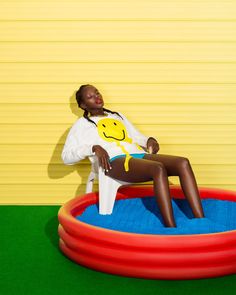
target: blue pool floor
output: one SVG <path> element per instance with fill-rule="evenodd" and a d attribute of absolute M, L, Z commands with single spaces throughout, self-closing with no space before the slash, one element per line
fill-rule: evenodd
<path fill-rule="evenodd" d="M 100 227 L 123 232 L 149 234 L 174 235 L 201 234 L 222 232 L 236 229 L 236 202 L 211 199 L 202 200 L 205 218 L 194 218 L 190 208 L 186 200 L 181 200 L 173 199 L 172 202 L 177 228 L 167 228 L 163 225 L 161 216 L 154 197 L 146 197 L 144 198 L 140 198 L 128 199 L 116 201 L 112 215 L 100 215 L 98 212 L 98 206 L 97 204 L 89 206 L 82 214 L 76 217 L 79 220 L 86 223 Z"/>

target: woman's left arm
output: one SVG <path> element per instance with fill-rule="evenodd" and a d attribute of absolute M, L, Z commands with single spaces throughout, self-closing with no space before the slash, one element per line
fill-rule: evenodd
<path fill-rule="evenodd" d="M 156 154 L 159 150 L 160 148 L 158 143 L 156 139 L 152 137 L 149 137 L 147 141 L 147 150 L 148 150 L 150 154 Z"/>
<path fill-rule="evenodd" d="M 141 146 L 146 147 L 149 152 L 150 153 L 154 154 L 158 152 L 159 150 L 159 145 L 156 139 L 152 137 L 148 137 L 139 132 L 133 125 L 134 124 L 130 123 L 128 119 L 122 114 L 121 114 L 128 131 L 132 137 L 133 140 Z"/>

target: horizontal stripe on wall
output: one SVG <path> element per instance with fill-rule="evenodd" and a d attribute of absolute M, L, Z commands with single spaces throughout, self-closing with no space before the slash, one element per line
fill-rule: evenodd
<path fill-rule="evenodd" d="M 188 41 L 200 41 L 229 42 L 236 41 L 236 20 L 229 20 L 225 22 L 215 21 L 170 21 L 172 20 L 162 21 L 151 20 L 143 21 L 138 20 L 128 21 L 0 21 L 0 41 L 46 41 L 50 42 L 55 41 L 127 41 Z"/>
<path fill-rule="evenodd" d="M 126 105 L 122 104 L 121 105 L 115 104 L 111 105 L 107 104 L 107 107 L 125 114 L 133 124 L 141 124 L 145 125 L 156 124 L 205 124 L 209 125 L 216 124 L 218 125 L 223 124 L 236 124 L 236 105 L 177 105 L 169 104 L 171 105 L 148 104 L 144 105 L 138 104 L 135 106 L 127 103 Z M 78 112 L 76 106 L 75 110 L 67 105 L 59 104 L 9 104 L 1 104 L 0 115 L 0 124 L 61 124 L 62 122 L 65 124 L 70 124 L 76 121 L 77 117 L 72 115 L 73 111 Z"/>
<path fill-rule="evenodd" d="M 11 20 L 11 19 L 46 20 L 50 19 L 57 20 L 76 20 L 91 19 L 95 20 L 104 19 L 110 19 L 114 20 L 121 19 L 167 19 L 214 19 L 223 20 L 232 18 L 235 19 L 236 11 L 236 5 L 235 1 L 214 1 L 210 0 L 202 1 L 157 1 L 149 0 L 144 2 L 135 0 L 131 1 L 120 1 L 116 2 L 96 0 L 98 1 L 54 1 L 50 0 L 50 1 L 41 0 L 40 2 L 36 1 L 9 1 L 1 4 L 0 18 Z"/>
<path fill-rule="evenodd" d="M 47 42 L 6 42 L 0 44 L 0 52 L 1 50 L 0 62 L 87 62 L 146 62 L 182 62 L 236 62 L 236 43 L 210 43 L 206 42 L 202 43 L 194 42 L 195 43 L 177 42 L 142 42 L 137 43 L 131 42 L 60 42 L 53 43 Z"/>
<path fill-rule="evenodd" d="M 1 195 L 0 204 L 21 204 L 19 205 L 28 204 L 59 204 L 68 201 L 76 196 L 84 194 L 85 190 L 85 186 L 77 184 L 79 186 L 71 185 L 65 185 L 67 184 L 60 185 L 56 184 L 52 185 L 40 184 L 28 184 L 27 185 L 23 184 L 10 185 L 8 184 L 4 185 L 0 185 L 0 189 Z"/>
<path fill-rule="evenodd" d="M 173 144 L 171 145 L 167 145 L 161 144 L 160 153 L 165 154 L 184 156 L 190 159 L 192 164 L 207 164 L 205 165 L 214 164 L 219 164 L 232 165 L 236 164 L 236 159 L 235 155 L 236 145 L 224 145 L 224 143 L 220 144 L 210 145 L 204 145 L 200 142 L 199 145 L 177 145 Z M 42 164 L 46 165 L 59 164 L 64 165 L 61 159 L 61 154 L 63 145 L 56 145 L 56 142 L 55 145 L 9 145 L 5 144 L 0 146 L 0 164 Z M 72 167 L 70 166 L 65 166 L 64 168 L 71 171 Z"/>
<path fill-rule="evenodd" d="M 0 79 L 1 83 L 39 83 L 53 83 L 84 82 L 91 81 L 91 83 L 127 83 L 179 83 L 183 84 L 192 83 L 236 83 L 236 63 L 120 63 L 115 63 L 1 63 Z"/>
<path fill-rule="evenodd" d="M 236 125 L 182 125 L 152 125 L 136 124 L 136 128 L 141 132 L 147 136 L 153 136 L 157 138 L 161 144 L 175 144 L 179 145 L 183 144 L 190 145 L 192 144 L 213 145 L 223 144 L 236 145 Z M 0 124 L 0 144 L 9 145 L 17 145 L 26 144 L 33 145 L 37 144 L 41 145 L 46 144 L 44 145 L 64 144 L 70 125 L 56 124 L 42 125 L 28 124 L 16 125 L 12 124 L 8 125 L 4 124 Z"/>
<path fill-rule="evenodd" d="M 25 184 L 54 185 L 61 185 L 65 184 L 66 185 L 73 184 L 75 187 L 79 185 L 85 185 L 87 182 L 89 167 L 89 165 L 79 165 L 71 166 L 57 165 L 53 165 L 49 167 L 46 165 L 15 164 L 10 165 L 8 164 L 1 164 L 0 177 L 0 184 L 4 185 L 7 184 Z M 231 165 L 209 164 L 210 165 L 204 164 L 202 165 L 198 164 L 194 164 L 193 169 L 197 179 L 197 182 L 201 185 L 205 183 L 212 184 L 225 185 L 223 184 L 231 185 L 235 183 L 235 178 L 234 173 L 236 168 L 236 164 Z M 170 180 L 172 179 L 170 176 Z"/>
<path fill-rule="evenodd" d="M 212 104 L 236 104 L 236 84 L 170 84 L 132 83 L 128 83 L 102 84 L 100 83 L 95 85 L 99 89 L 107 103 L 111 104 L 111 108 L 114 104 L 129 103 L 140 104 L 145 101 L 145 103 L 172 104 Z M 1 84 L 0 82 L 1 103 L 14 104 L 18 103 L 22 104 L 29 103 L 34 104 L 42 103 L 46 105 L 53 103 L 63 103 L 68 105 L 76 102 L 74 94 L 82 83 L 82 81 L 78 81 L 78 83 L 39 83 L 35 84 L 27 83 L 13 83 Z M 86 83 L 93 83 L 89 79 Z"/>

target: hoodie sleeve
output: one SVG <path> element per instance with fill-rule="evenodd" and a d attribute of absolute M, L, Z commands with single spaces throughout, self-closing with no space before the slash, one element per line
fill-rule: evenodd
<path fill-rule="evenodd" d="M 86 127 L 82 119 L 79 119 L 72 127 L 69 132 L 63 149 L 61 157 L 65 165 L 73 165 L 89 156 L 95 155 L 92 151 L 93 144 L 90 135 L 90 139 L 88 134 L 92 132 L 87 132 Z"/>
<path fill-rule="evenodd" d="M 148 137 L 139 132 L 133 125 L 133 124 L 129 122 L 129 121 L 124 115 L 120 113 L 120 114 L 122 117 L 129 133 L 131 137 L 134 141 L 134 142 L 139 144 L 141 146 L 146 147 L 147 142 L 148 138 Z"/>

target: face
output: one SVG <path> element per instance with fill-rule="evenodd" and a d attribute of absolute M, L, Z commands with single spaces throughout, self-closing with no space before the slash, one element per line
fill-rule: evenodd
<path fill-rule="evenodd" d="M 108 142 L 121 141 L 130 142 L 130 138 L 128 138 L 127 132 L 125 127 L 119 120 L 108 118 L 104 119 L 101 119 L 97 124 L 98 132 L 101 138 Z"/>
<path fill-rule="evenodd" d="M 99 92 L 95 87 L 91 85 L 92 86 L 88 86 L 83 89 L 83 96 L 81 106 L 84 110 L 85 109 L 90 112 L 94 110 L 98 110 L 103 108 L 104 104 L 102 96 Z"/>

